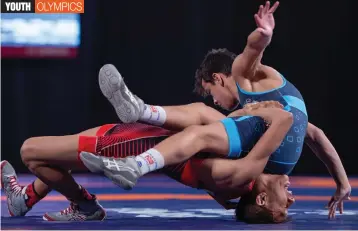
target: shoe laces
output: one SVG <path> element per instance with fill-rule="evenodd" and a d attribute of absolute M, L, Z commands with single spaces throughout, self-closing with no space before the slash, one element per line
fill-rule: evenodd
<path fill-rule="evenodd" d="M 106 168 L 110 169 L 114 167 L 115 167 L 119 172 L 120 168 L 115 158 L 111 157 L 103 159 L 103 161 L 105 165 Z"/>
<path fill-rule="evenodd" d="M 9 179 L 10 188 L 12 193 L 14 193 L 14 195 L 17 195 L 21 193 L 23 188 L 23 187 L 19 185 L 15 176 L 10 176 Z"/>
<path fill-rule="evenodd" d="M 66 215 L 74 213 L 78 211 L 78 205 L 72 202 L 71 202 L 69 207 L 68 207 L 65 209 L 61 211 L 60 210 L 61 215 Z"/>

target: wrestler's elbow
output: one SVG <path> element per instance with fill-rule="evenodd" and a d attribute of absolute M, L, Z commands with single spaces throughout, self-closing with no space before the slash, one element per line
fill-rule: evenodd
<path fill-rule="evenodd" d="M 325 136 L 325 134 L 322 129 L 321 129 L 310 123 L 308 123 L 306 136 L 305 138 L 312 141 L 316 141 L 320 139 L 320 138 Z"/>

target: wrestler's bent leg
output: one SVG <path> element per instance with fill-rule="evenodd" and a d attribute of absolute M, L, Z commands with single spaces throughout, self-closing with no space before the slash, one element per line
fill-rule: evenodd
<path fill-rule="evenodd" d="M 77 138 L 78 140 L 77 150 L 75 152 L 74 147 L 65 150 L 75 153 L 76 152 L 86 151 L 100 155 L 119 157 L 123 157 L 134 154 L 138 155 L 150 148 L 154 147 L 158 143 L 166 137 L 170 135 L 170 131 L 154 126 L 142 124 L 108 124 L 94 129 L 88 130 L 79 134 Z M 50 191 L 50 188 L 39 179 L 27 186 L 26 192 L 28 192 L 25 198 L 31 198 L 24 203 L 24 195 L 19 199 L 23 201 L 25 209 L 21 214 L 15 214 L 16 216 L 25 215 L 28 210 L 31 207 L 42 198 Z M 16 172 L 8 162 L 9 169 L 8 174 L 2 174 L 14 179 L 17 186 L 20 187 L 16 181 Z M 9 194 L 8 199 L 17 199 L 11 196 L 13 194 L 9 188 Z M 41 147 L 42 143 L 37 139 L 35 139 L 37 146 Z M 37 189 L 43 189 L 42 192 L 47 192 L 38 195 Z M 66 141 L 67 141 L 69 137 L 61 137 Z M 55 156 L 50 156 L 52 162 L 54 160 Z M 62 138 L 56 137 L 57 141 Z M 46 163 L 46 159 L 41 160 Z M 32 141 L 28 140 L 30 145 Z M 44 159 L 45 158 L 49 158 L 48 154 Z M 28 161 L 32 163 L 36 161 Z M 35 148 L 31 148 L 33 151 Z M 46 214 L 49 216 L 52 214 Z"/>
<path fill-rule="evenodd" d="M 37 195 L 35 196 L 37 196 L 36 198 L 40 199 L 46 196 L 51 190 L 48 185 L 47 185 L 44 183 L 38 178 L 33 182 L 32 188 L 33 186 L 33 190 Z M 76 135 L 78 136 L 93 136 L 97 135 L 98 132 L 101 127 L 95 127 L 97 128 L 88 129 Z M 37 199 L 33 200 L 33 204 L 34 203 L 38 202 L 35 200 Z M 29 148 L 25 146 L 24 149 Z M 25 153 L 26 151 L 27 150 L 22 151 Z M 26 141 L 31 141 L 29 140 L 28 140 Z M 31 208 L 33 206 L 32 204 Z"/>
<path fill-rule="evenodd" d="M 112 104 L 115 109 L 120 120 L 125 123 L 134 122 L 139 120 L 150 124 L 162 126 L 168 129 L 183 130 L 183 129 L 192 125 L 204 125 L 226 118 L 223 114 L 212 108 L 207 106 L 203 103 L 194 103 L 186 105 L 174 106 L 154 106 L 145 104 L 141 99 L 131 93 L 131 92 L 126 85 L 121 75 L 113 65 L 107 64 L 102 67 L 99 73 L 99 84 L 102 92 Z"/>
<path fill-rule="evenodd" d="M 85 196 L 88 200 L 90 196 L 86 190 L 77 184 L 67 171 L 67 168 L 60 168 L 62 163 L 66 166 L 72 166 L 78 169 L 81 165 L 72 164 L 77 162 L 78 138 L 81 135 L 96 135 L 98 128 L 93 128 L 75 135 L 59 137 L 41 137 L 31 138 L 25 141 L 21 149 L 22 158 L 29 169 L 43 180 L 37 179 L 32 183 L 24 187 L 18 185 L 15 171 L 9 163 L 4 161 L 2 164 L 2 181 L 7 197 L 12 201 L 9 205 L 9 211 L 12 216 L 24 216 L 32 207 L 35 204 L 50 192 L 52 187 L 63 193 L 68 198 L 75 200 L 82 200 Z M 21 189 L 21 193 L 16 193 L 17 189 Z M 61 187 L 64 183 L 67 187 Z M 57 159 L 62 162 L 56 162 Z"/>

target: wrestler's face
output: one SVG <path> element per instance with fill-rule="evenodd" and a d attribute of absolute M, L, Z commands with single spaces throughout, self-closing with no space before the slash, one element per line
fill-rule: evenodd
<path fill-rule="evenodd" d="M 287 217 L 288 212 L 288 208 L 293 204 L 295 200 L 293 196 L 291 191 L 287 190 L 290 184 L 288 175 L 281 175 L 261 174 L 259 178 L 258 178 L 261 190 L 260 189 L 261 193 L 258 194 L 256 198 L 256 203 L 265 207 L 272 211 L 274 216 L 277 216 L 278 221 L 281 218 Z"/>
<path fill-rule="evenodd" d="M 212 96 L 213 98 L 214 104 L 217 105 L 226 110 L 231 110 L 235 109 L 238 104 L 238 101 L 233 93 L 229 90 L 227 82 L 227 76 L 224 75 L 220 73 L 214 73 L 213 75 L 214 83 L 202 81 L 202 86 L 207 93 L 207 94 Z"/>

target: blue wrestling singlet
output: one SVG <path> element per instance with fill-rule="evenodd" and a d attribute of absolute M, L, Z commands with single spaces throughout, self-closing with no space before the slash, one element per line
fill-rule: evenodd
<path fill-rule="evenodd" d="M 278 101 L 283 105 L 285 110 L 289 111 L 293 114 L 294 118 L 293 124 L 279 148 L 271 155 L 264 171 L 265 173 L 276 174 L 289 174 L 293 169 L 300 157 L 302 150 L 308 122 L 308 117 L 304 101 L 302 96 L 295 86 L 288 81 L 282 76 L 283 83 L 280 87 L 264 92 L 248 92 L 242 89 L 237 85 L 239 93 L 240 102 L 243 106 L 248 103 L 258 102 L 272 100 Z M 266 130 L 265 124 L 262 118 L 251 116 L 239 117 L 227 118 L 222 120 L 229 138 L 229 144 L 230 150 L 228 154 L 230 158 L 239 158 L 244 156 L 250 151 Z"/>

